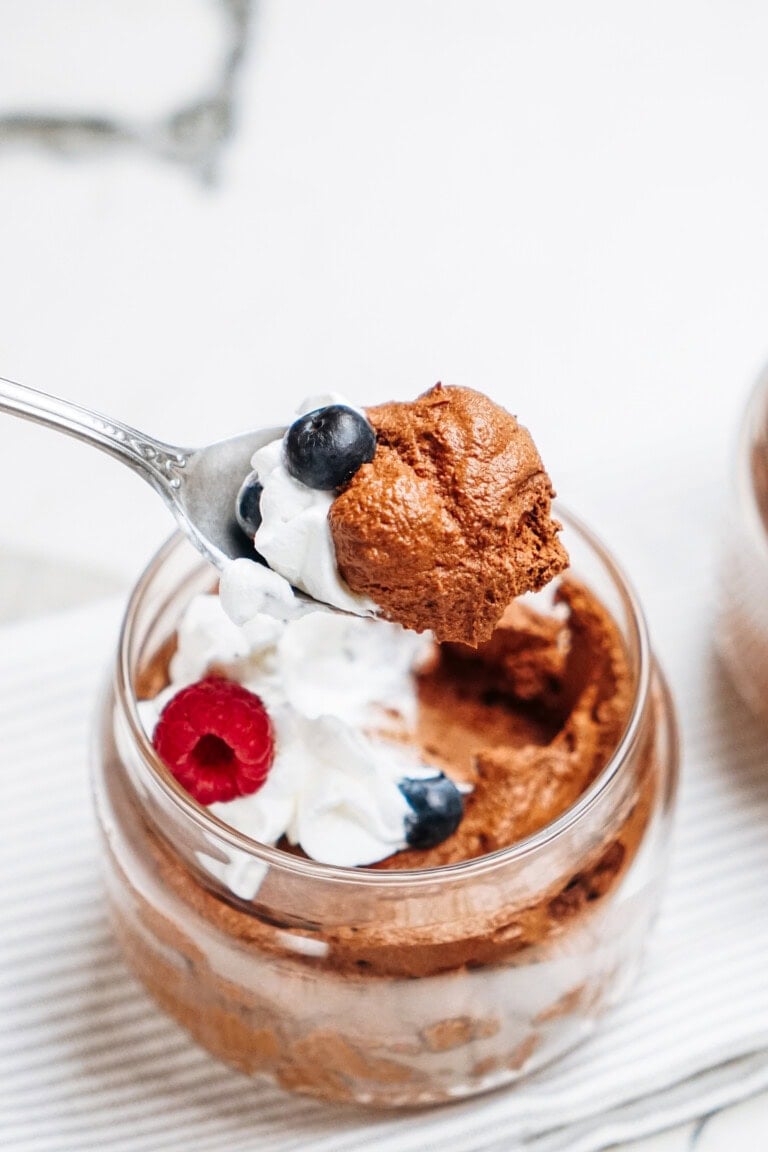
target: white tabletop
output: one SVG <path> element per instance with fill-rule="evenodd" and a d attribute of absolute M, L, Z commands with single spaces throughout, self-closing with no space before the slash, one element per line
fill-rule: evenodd
<path fill-rule="evenodd" d="M 533 430 L 561 494 L 599 527 L 613 480 L 640 459 L 671 460 L 684 440 L 700 467 L 724 466 L 746 391 L 768 348 L 768 152 L 766 148 L 768 8 L 748 0 L 552 3 L 544 6 L 488 0 L 324 0 L 265 0 L 257 7 L 232 0 L 171 0 L 159 20 L 154 4 L 84 0 L 10 0 L 0 14 L 0 373 L 100 408 L 178 444 L 203 443 L 249 426 L 282 421 L 304 394 L 335 388 L 362 402 L 412 395 L 438 380 L 481 387 L 518 414 Z M 2 417 L 0 431 L 0 620 L 35 614 L 126 587 L 171 525 L 150 489 L 105 458 L 61 437 Z M 652 1152 L 758 1147 L 768 1124 L 768 1096 L 631 1147 Z"/>

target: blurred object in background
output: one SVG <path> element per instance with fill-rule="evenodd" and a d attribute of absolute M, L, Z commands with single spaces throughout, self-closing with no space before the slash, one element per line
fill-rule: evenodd
<path fill-rule="evenodd" d="M 0 147 L 38 145 L 70 154 L 116 145 L 139 145 L 163 157 L 189 165 L 208 179 L 213 173 L 218 151 L 231 132 L 234 83 L 244 52 L 253 4 L 247 0 L 131 0 L 3 0 L 2 19 L 6 33 L 0 37 Z"/>
<path fill-rule="evenodd" d="M 768 366 L 757 381 L 745 413 L 737 445 L 734 473 L 724 527 L 724 553 L 721 564 L 719 590 L 720 600 L 716 638 L 720 653 L 742 698 L 756 714 L 768 720 L 768 543 Z"/>

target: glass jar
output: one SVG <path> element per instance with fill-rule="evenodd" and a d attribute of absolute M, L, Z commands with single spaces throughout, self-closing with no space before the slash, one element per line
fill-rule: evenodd
<path fill-rule="evenodd" d="M 724 526 L 724 545 L 720 569 L 716 643 L 737 690 L 753 712 L 768 720 L 768 367 L 756 383 L 745 411 L 737 442 L 731 497 Z"/>
<path fill-rule="evenodd" d="M 142 576 L 128 605 L 115 668 L 100 706 L 95 761 L 95 793 L 109 903 L 117 935 L 129 964 L 157 1001 L 212 1053 L 243 1071 L 318 1097 L 379 1106 L 412 1106 L 467 1096 L 513 1081 L 563 1054 L 593 1030 L 601 1014 L 623 996 L 638 967 L 665 878 L 679 755 L 673 705 L 651 653 L 644 620 L 634 595 L 611 558 L 589 532 L 561 509 L 574 571 L 612 612 L 624 640 L 635 692 L 628 725 L 609 762 L 576 804 L 544 829 L 507 849 L 458 864 L 417 871 L 336 868 L 250 841 L 195 804 L 159 762 L 138 718 L 135 686 L 143 668 L 172 639 L 180 614 L 193 595 L 211 588 L 211 571 L 182 539 L 172 538 Z"/>

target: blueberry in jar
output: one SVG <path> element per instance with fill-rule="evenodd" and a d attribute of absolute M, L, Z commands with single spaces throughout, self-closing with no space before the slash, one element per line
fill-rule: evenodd
<path fill-rule="evenodd" d="M 405 836 L 407 844 L 412 848 L 425 849 L 435 847 L 456 831 L 463 816 L 464 807 L 462 794 L 450 778 L 441 772 L 438 776 L 423 779 L 405 778 L 397 785 L 413 811 L 405 817 Z"/>
<path fill-rule="evenodd" d="M 238 523 L 243 532 L 252 539 L 260 526 L 262 519 L 260 504 L 263 488 L 255 471 L 248 475 L 241 486 L 236 499 L 235 515 Z"/>
<path fill-rule="evenodd" d="M 348 482 L 359 468 L 373 459 L 376 446 L 376 437 L 373 428 L 362 414 L 344 405 L 334 404 L 313 411 L 297 419 L 288 430 L 285 440 L 285 465 L 291 476 L 308 487 L 321 490 L 336 489 Z"/>

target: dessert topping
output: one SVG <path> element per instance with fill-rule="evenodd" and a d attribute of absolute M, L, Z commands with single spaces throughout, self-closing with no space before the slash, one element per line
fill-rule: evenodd
<path fill-rule="evenodd" d="M 209 676 L 184 688 L 167 703 L 161 714 L 153 735 L 153 744 L 159 756 L 177 780 L 199 803 L 207 805 L 256 792 L 265 783 L 273 758 L 273 735 L 269 717 L 260 698 L 237 683 L 215 676 Z"/>
<path fill-rule="evenodd" d="M 323 490 L 333 490 L 348 482 L 361 466 L 373 459 L 376 448 L 376 436 L 368 420 L 357 410 L 342 404 L 332 404 L 304 414 L 290 426 L 285 438 L 285 466 L 292 477 L 309 488 Z"/>
<path fill-rule="evenodd" d="M 173 702 L 214 671 L 240 683 L 266 705 L 274 740 L 274 757 L 265 785 L 249 796 L 236 791 L 227 803 L 213 804 L 212 813 L 259 843 L 276 844 L 284 837 L 320 863 L 358 867 L 376 862 L 406 848 L 406 826 L 413 809 L 398 784 L 404 779 L 435 778 L 439 768 L 426 765 L 420 751 L 400 738 L 415 727 L 417 708 L 414 673 L 433 650 L 429 639 L 387 623 L 311 610 L 296 614 L 296 598 L 272 596 L 269 614 L 260 610 L 262 598 L 261 572 L 279 582 L 282 578 L 247 559 L 231 563 L 222 577 L 220 596 L 204 595 L 192 599 L 177 627 L 177 648 L 169 663 L 169 685 L 157 696 L 139 703 L 140 715 L 148 733 L 153 733 Z"/>
<path fill-rule="evenodd" d="M 245 479 L 238 493 L 236 504 L 236 519 L 243 532 L 252 539 L 258 530 L 262 519 L 260 504 L 263 487 L 257 474 L 254 470 Z"/>
<path fill-rule="evenodd" d="M 260 499 L 261 522 L 255 536 L 254 547 L 270 568 L 246 560 L 255 571 L 253 585 L 261 581 L 267 602 L 275 602 L 275 588 L 282 582 L 283 586 L 278 598 L 282 604 L 294 597 L 292 587 L 305 591 L 316 600 L 361 616 L 374 614 L 377 606 L 367 597 L 353 594 L 338 571 L 329 521 L 329 511 L 335 499 L 335 491 L 310 487 L 296 479 L 288 469 L 286 436 L 278 436 L 255 453 L 250 463 L 263 487 Z M 351 410 L 338 393 L 308 398 L 300 408 L 299 413 L 312 414 L 318 410 L 342 407 Z"/>
<path fill-rule="evenodd" d="M 412 810 L 405 818 L 406 844 L 415 849 L 426 849 L 435 847 L 456 831 L 462 819 L 464 807 L 462 794 L 452 780 L 441 772 L 438 776 L 424 779 L 404 779 L 399 782 L 399 787 Z"/>

